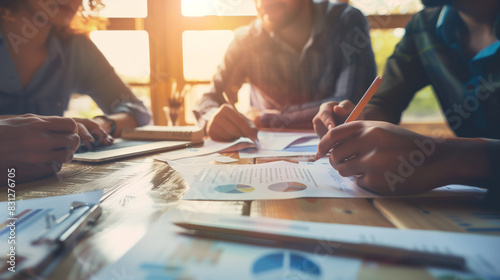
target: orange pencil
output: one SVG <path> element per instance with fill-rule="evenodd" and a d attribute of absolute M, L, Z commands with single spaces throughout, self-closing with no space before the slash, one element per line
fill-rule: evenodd
<path fill-rule="evenodd" d="M 344 123 L 348 123 L 357 119 L 363 110 L 374 94 L 376 92 L 382 81 L 382 78 L 381 78 L 377 76 L 370 86 L 354 109 L 348 117 Z"/>
<path fill-rule="evenodd" d="M 359 102 L 355 107 L 344 123 L 348 123 L 357 119 L 378 88 L 382 81 L 382 78 L 381 78 L 377 76 L 374 80 L 371 85 L 367 90 Z M 312 160 L 315 161 L 324 156 L 325 155 L 316 154 L 315 158 Z"/>

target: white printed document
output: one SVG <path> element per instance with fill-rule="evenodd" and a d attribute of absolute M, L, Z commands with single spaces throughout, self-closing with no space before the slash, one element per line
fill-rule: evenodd
<path fill-rule="evenodd" d="M 419 230 L 405 230 L 352 225 L 327 224 L 274 219 L 200 214 L 170 211 L 155 223 L 141 241 L 118 261 L 105 268 L 91 279 L 236 279 L 240 280 L 271 279 L 351 280 L 363 275 L 380 276 L 374 279 L 403 279 L 400 275 L 407 275 L 409 279 L 500 279 L 500 267 L 497 262 L 500 258 L 500 238 L 481 235 Z M 276 248 L 207 239 L 195 238 L 183 234 L 185 230 L 172 224 L 181 220 L 189 221 L 195 219 L 202 221 L 241 225 L 268 232 L 286 233 L 286 234 L 332 240 L 342 239 L 351 242 L 360 242 L 457 255 L 466 258 L 466 269 L 460 270 L 430 266 L 407 266 L 390 263 L 381 263 L 356 257 L 347 257 L 331 254 L 331 248 L 325 248 L 319 241 L 317 253 L 312 253 L 284 248 Z"/>
<path fill-rule="evenodd" d="M 184 158 L 201 156 L 219 152 L 220 153 L 236 152 L 242 150 L 250 148 L 256 148 L 255 143 L 247 137 L 243 137 L 231 142 L 220 142 L 209 139 L 204 142 L 203 145 L 164 153 L 158 156 L 157 159 L 162 161 L 173 160 Z M 266 156 L 282 156 L 305 155 L 305 153 L 298 153 L 290 151 L 284 151 L 283 150 L 298 140 L 306 141 L 318 138 L 315 133 L 305 132 L 281 132 L 259 131 L 258 136 L 261 148 L 261 151 L 266 151 Z M 249 158 L 262 156 L 257 149 L 250 149 L 252 150 L 242 154 L 241 158 Z M 313 152 L 308 152 L 307 155 L 315 155 L 315 151 Z M 270 151 L 276 151 L 275 153 L 268 152 Z M 282 151 L 280 154 L 278 151 Z"/>
<path fill-rule="evenodd" d="M 193 164 L 187 165 L 168 162 L 174 169 L 180 172 L 190 187 L 183 199 L 188 200 L 261 200 L 286 199 L 306 197 L 341 198 L 368 197 L 380 197 L 375 194 L 358 187 L 351 179 L 340 176 L 337 171 L 329 165 L 314 165 L 298 164 L 282 161 L 268 163 L 245 165 L 215 165 L 205 164 L 199 165 Z M 483 194 L 484 190 L 473 187 L 454 185 L 441 188 L 422 194 L 426 196 L 438 196 Z"/>

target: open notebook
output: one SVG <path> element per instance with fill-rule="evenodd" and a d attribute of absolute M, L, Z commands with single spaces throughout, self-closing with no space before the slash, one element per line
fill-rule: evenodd
<path fill-rule="evenodd" d="M 179 149 L 198 144 L 203 142 L 203 140 L 195 141 L 157 141 L 135 140 L 116 139 L 112 145 L 101 147 L 95 147 L 90 151 L 84 149 L 80 149 L 75 154 L 73 159 L 74 161 L 95 162 L 102 162 L 133 156 L 141 155 L 149 153 Z"/>

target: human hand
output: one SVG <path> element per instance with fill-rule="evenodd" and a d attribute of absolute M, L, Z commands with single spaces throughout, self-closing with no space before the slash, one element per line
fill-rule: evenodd
<path fill-rule="evenodd" d="M 334 101 L 328 102 L 323 103 L 320 107 L 318 112 L 313 119 L 313 126 L 315 131 L 321 139 L 330 129 L 331 129 L 341 124 L 343 124 L 349 115 L 353 110 L 355 106 L 350 100 L 345 100 L 341 102 Z M 358 117 L 358 121 L 364 119 L 364 116 L 362 114 Z"/>
<path fill-rule="evenodd" d="M 228 104 L 221 105 L 221 106 L 207 124 L 207 133 L 209 137 L 216 141 L 230 141 L 242 137 L 247 137 L 253 140 L 257 139 L 258 130 L 254 124 L 244 116 L 238 112 L 234 107 Z"/>
<path fill-rule="evenodd" d="M 107 146 L 113 143 L 114 140 L 112 136 L 108 134 L 102 126 L 94 120 L 81 118 L 73 118 L 77 124 L 77 132 L 81 139 L 80 147 L 86 151 L 92 150 L 92 147 L 103 146 Z"/>
<path fill-rule="evenodd" d="M 444 139 L 427 137 L 386 122 L 366 121 L 355 121 L 332 129 L 323 137 L 318 147 L 318 156 L 326 155 L 330 150 L 330 164 L 343 176 L 356 176 L 356 183 L 361 187 L 379 194 L 409 194 L 427 191 L 437 187 L 457 182 L 460 178 L 455 174 L 450 177 L 450 172 L 453 168 L 454 162 L 463 162 L 455 157 L 458 153 L 454 146 L 453 141 L 445 141 Z"/>
<path fill-rule="evenodd" d="M 67 118 L 52 116 L 39 116 L 30 114 L 21 116 L 8 118 L 0 120 L 0 165 L 2 168 L 0 175 L 1 180 L 0 185 L 6 182 L 4 179 L 6 168 L 16 168 L 18 181 L 27 181 L 58 173 L 62 167 L 62 164 L 71 161 L 74 153 L 78 147 L 80 139 L 76 132 L 77 130 L 77 124 L 71 118 Z"/>

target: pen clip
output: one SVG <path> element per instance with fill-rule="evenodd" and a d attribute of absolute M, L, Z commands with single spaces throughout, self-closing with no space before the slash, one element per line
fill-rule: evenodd
<path fill-rule="evenodd" d="M 54 215 L 51 213 L 47 214 L 46 219 L 47 225 L 47 229 L 40 234 L 40 236 L 32 241 L 33 245 L 56 243 L 65 243 L 81 235 L 87 227 L 93 225 L 101 213 L 101 209 L 99 205 L 95 204 L 79 202 L 73 202 L 68 213 L 56 221 Z"/>

